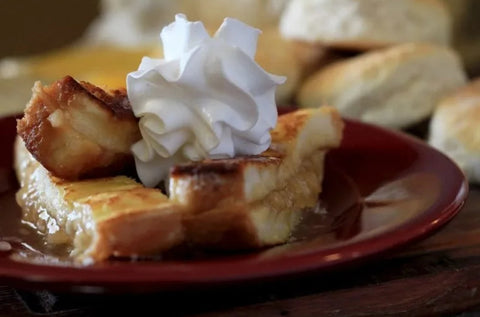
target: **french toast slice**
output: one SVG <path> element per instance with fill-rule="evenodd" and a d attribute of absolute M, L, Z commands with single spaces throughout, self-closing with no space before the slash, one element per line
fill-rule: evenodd
<path fill-rule="evenodd" d="M 272 131 L 272 144 L 267 151 L 258 156 L 206 161 L 175 166 L 170 174 L 170 199 L 190 211 L 184 215 L 184 223 L 188 242 L 193 245 L 211 248 L 236 249 L 257 248 L 286 242 L 302 216 L 302 210 L 314 207 L 318 200 L 323 177 L 324 156 L 329 149 L 339 146 L 342 138 L 343 123 L 337 111 L 330 107 L 321 107 L 317 109 L 299 110 L 279 117 L 277 126 Z"/>
<path fill-rule="evenodd" d="M 99 261 L 113 255 L 137 255 L 163 251 L 182 243 L 200 247 L 223 249 L 250 249 L 286 242 L 301 218 L 303 209 L 314 207 L 317 202 L 323 176 L 323 159 L 328 150 L 339 145 L 341 140 L 343 124 L 336 110 L 328 106 L 317 109 L 306 109 L 280 116 L 276 128 L 271 132 L 272 144 L 267 151 L 257 156 L 239 157 L 231 159 L 208 160 L 175 166 L 170 172 L 169 187 L 170 197 L 163 195 L 160 190 L 147 188 L 124 176 L 77 181 L 66 181 L 53 176 L 28 152 L 19 138 L 16 143 L 16 154 L 15 167 L 21 186 L 16 198 L 23 211 L 23 220 L 30 223 L 54 243 L 65 243 L 72 246 L 72 256 L 78 259 L 90 259 Z"/>
<path fill-rule="evenodd" d="M 185 240 L 182 225 L 182 209 L 171 201 L 160 190 L 144 187 L 130 178 L 122 176 L 75 181 L 66 181 L 51 175 L 26 149 L 22 140 L 18 136 L 15 143 L 15 158 L 14 165 L 21 188 L 16 195 L 17 201 L 22 209 L 22 220 L 32 226 L 46 238 L 46 242 L 52 245 L 62 245 L 70 248 L 70 254 L 76 261 L 85 263 L 101 261 L 111 256 L 128 256 L 157 253 L 171 248 Z"/>
<path fill-rule="evenodd" d="M 131 109 L 125 89 L 107 91 L 86 82 L 78 82 L 69 75 L 47 86 L 43 86 L 40 82 L 36 82 L 33 88 L 32 98 L 27 105 L 24 116 L 17 124 L 17 131 L 24 141 L 29 152 L 46 168 L 54 175 L 63 179 L 74 180 L 92 177 L 111 176 L 134 166 L 134 160 L 130 150 L 131 145 L 141 137 L 136 118 Z"/>

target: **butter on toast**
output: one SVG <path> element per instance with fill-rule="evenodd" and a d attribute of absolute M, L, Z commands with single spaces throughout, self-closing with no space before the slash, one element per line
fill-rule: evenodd
<path fill-rule="evenodd" d="M 24 141 L 27 148 L 37 160 L 55 176 L 71 180 L 93 177 L 108 176 L 115 175 L 129 167 L 133 167 L 134 161 L 130 149 L 131 145 L 141 138 L 137 121 L 131 109 L 125 89 L 114 90 L 107 92 L 96 86 L 85 82 L 78 82 L 69 75 L 47 86 L 43 86 L 40 82 L 36 82 L 33 88 L 32 98 L 27 105 L 24 116 L 17 124 L 17 131 Z"/>
<path fill-rule="evenodd" d="M 279 117 L 278 124 L 272 132 L 272 144 L 267 151 L 258 156 L 206 161 L 181 165 L 173 168 L 170 177 L 170 199 L 189 210 L 184 219 L 186 234 L 189 243 L 207 247 L 231 249 L 261 247 L 286 242 L 301 217 L 301 210 L 314 207 L 321 189 L 325 153 L 330 149 L 339 145 L 342 138 L 343 122 L 335 109 L 328 107 L 322 107 L 318 109 L 300 110 Z"/>
<path fill-rule="evenodd" d="M 64 245 L 70 248 L 70 255 L 79 262 L 97 262 L 112 256 L 128 256 L 157 253 L 166 250 L 182 242 L 184 238 L 181 220 L 182 212 L 181 207 L 173 203 L 159 190 L 145 187 L 131 179 L 123 176 L 76 181 L 66 181 L 53 176 L 27 151 L 22 140 L 17 137 L 15 144 L 15 168 L 21 187 L 16 196 L 18 204 L 22 207 L 22 221 L 29 223 L 53 245 Z"/>
<path fill-rule="evenodd" d="M 51 175 L 25 148 L 18 137 L 15 150 L 16 157 L 15 166 L 21 186 L 16 199 L 23 210 L 23 220 L 32 224 L 55 243 L 66 243 L 72 245 L 72 255 L 78 259 L 102 260 L 112 255 L 135 255 L 164 251 L 178 244 L 185 243 L 195 246 L 226 249 L 241 249 L 262 247 L 286 242 L 302 215 L 301 210 L 313 207 L 317 201 L 323 175 L 323 159 L 328 150 L 339 145 L 341 140 L 343 124 L 336 110 L 327 106 L 316 109 L 306 109 L 280 116 L 277 126 L 272 132 L 272 144 L 267 151 L 257 156 L 239 157 L 231 159 L 208 160 L 175 166 L 171 171 L 169 182 L 170 197 L 163 195 L 160 190 L 147 188 L 124 176 L 77 181 L 66 181 Z"/>

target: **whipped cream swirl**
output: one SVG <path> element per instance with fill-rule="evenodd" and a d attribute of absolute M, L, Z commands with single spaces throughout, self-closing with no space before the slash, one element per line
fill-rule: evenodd
<path fill-rule="evenodd" d="M 244 155 L 256 155 L 266 150 L 271 143 L 270 131 L 277 123 L 277 111 L 274 97 L 276 86 L 284 82 L 285 78 L 267 73 L 254 60 L 258 36 L 260 31 L 234 19 L 226 18 L 214 36 L 210 37 L 205 28 L 201 22 L 189 22 L 184 15 L 179 14 L 173 23 L 163 29 L 160 36 L 163 43 L 164 59 L 155 59 L 144 57 L 138 69 L 127 76 L 127 90 L 134 114 L 140 118 L 139 127 L 143 138 L 131 147 L 135 157 L 137 172 L 142 182 L 147 186 L 154 186 L 167 177 L 171 166 L 188 161 L 196 161 L 208 158 L 228 158 Z"/>

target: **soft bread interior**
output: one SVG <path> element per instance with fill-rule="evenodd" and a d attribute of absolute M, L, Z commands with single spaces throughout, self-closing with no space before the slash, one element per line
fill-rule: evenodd
<path fill-rule="evenodd" d="M 280 117 L 278 127 L 272 131 L 272 144 L 270 148 L 278 153 L 282 158 L 281 164 L 272 166 L 271 169 L 262 169 L 254 165 L 248 165 L 244 170 L 244 191 L 246 201 L 251 202 L 263 199 L 266 195 L 277 188 L 296 172 L 302 161 L 307 158 L 315 151 L 319 149 L 326 150 L 338 146 L 341 140 L 342 125 L 339 117 L 336 111 L 330 107 L 322 107 L 315 111 L 298 111 L 293 115 Z"/>
<path fill-rule="evenodd" d="M 304 159 L 295 174 L 286 181 L 264 197 L 264 199 L 251 203 L 250 218 L 255 229 L 258 234 L 258 241 L 259 245 L 270 245 L 282 243 L 290 238 L 291 234 L 296 226 L 300 221 L 303 215 L 302 211 L 311 208 L 318 203 L 318 196 L 322 188 L 324 161 L 326 151 L 319 150 L 311 154 L 308 158 Z"/>

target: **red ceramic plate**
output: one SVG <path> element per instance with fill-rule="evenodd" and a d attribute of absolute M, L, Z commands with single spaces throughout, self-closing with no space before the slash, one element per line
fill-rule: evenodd
<path fill-rule="evenodd" d="M 28 240 L 28 233 L 19 223 L 20 210 L 13 199 L 17 186 L 12 168 L 12 144 L 15 133 L 15 118 L 0 119 L 0 143 L 3 153 L 0 158 L 0 239 L 12 242 L 13 250 L 0 253 L 0 282 L 9 283 L 17 287 L 40 288 L 85 292 L 116 291 L 149 291 L 181 289 L 272 279 L 333 269 L 362 260 L 425 237 L 444 225 L 456 215 L 463 205 L 468 191 L 467 184 L 460 170 L 445 156 L 416 139 L 403 134 L 353 121 L 347 121 L 344 140 L 340 148 L 328 154 L 323 192 L 319 212 L 307 215 L 291 241 L 287 244 L 251 253 L 212 255 L 186 258 L 148 259 L 134 261 L 114 260 L 91 266 L 81 267 L 50 261 L 40 264 L 20 260 L 25 252 L 40 255 L 33 250 L 28 250 L 23 242 Z"/>

